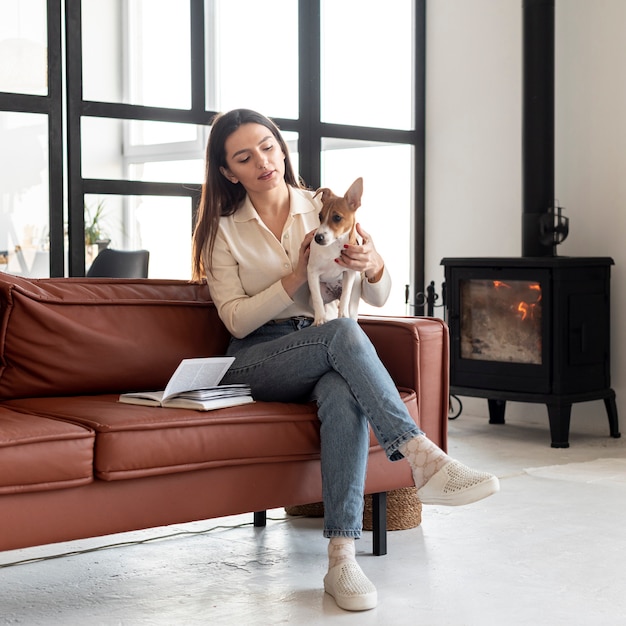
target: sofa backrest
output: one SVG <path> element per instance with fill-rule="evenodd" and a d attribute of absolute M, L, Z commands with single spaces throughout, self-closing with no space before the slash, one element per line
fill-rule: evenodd
<path fill-rule="evenodd" d="M 0 399 L 109 393 L 139 390 L 162 389 L 182 359 L 224 354 L 229 336 L 210 300 L 207 284 L 172 280 L 74 278 L 28 279 L 0 273 Z"/>

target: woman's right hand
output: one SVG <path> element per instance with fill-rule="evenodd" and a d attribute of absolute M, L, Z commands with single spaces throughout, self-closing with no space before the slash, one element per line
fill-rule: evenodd
<path fill-rule="evenodd" d="M 300 247 L 298 261 L 292 273 L 282 278 L 282 283 L 285 290 L 291 298 L 301 286 L 306 283 L 308 279 L 307 274 L 308 261 L 310 252 L 310 245 L 315 233 L 315 229 L 305 235 Z"/>

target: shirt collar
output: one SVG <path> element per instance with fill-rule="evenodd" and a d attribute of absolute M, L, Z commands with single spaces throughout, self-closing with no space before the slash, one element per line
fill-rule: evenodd
<path fill-rule="evenodd" d="M 310 192 L 306 190 L 295 188 L 290 185 L 288 186 L 290 197 L 290 214 L 293 215 L 307 213 L 314 211 L 319 211 L 319 207 L 315 203 Z M 244 222 L 254 220 L 261 220 L 248 195 L 247 194 L 242 203 L 235 213 L 233 217 L 236 222 Z"/>

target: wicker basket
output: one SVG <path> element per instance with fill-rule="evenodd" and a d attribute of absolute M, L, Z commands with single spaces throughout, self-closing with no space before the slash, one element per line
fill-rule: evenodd
<path fill-rule="evenodd" d="M 415 487 L 407 487 L 387 492 L 387 530 L 402 530 L 416 527 L 421 524 L 422 505 L 417 497 Z M 323 517 L 324 513 L 323 503 L 319 502 L 310 504 L 284 507 L 288 515 L 312 517 Z M 363 530 L 372 530 L 372 495 L 366 495 L 364 502 Z"/>

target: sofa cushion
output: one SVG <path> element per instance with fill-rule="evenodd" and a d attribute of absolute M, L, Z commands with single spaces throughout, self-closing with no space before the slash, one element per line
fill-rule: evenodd
<path fill-rule="evenodd" d="M 229 337 L 210 301 L 207 285 L 183 281 L 91 278 L 25 279 L 0 273 L 0 399 L 43 396 L 64 396 L 163 388 L 181 360 L 185 358 L 224 354 Z"/>
<path fill-rule="evenodd" d="M 4 407 L 0 407 L 0 494 L 47 490 L 83 485 L 93 481 L 93 457 L 95 433 L 87 427 L 62 421 L 16 412 Z"/>
<path fill-rule="evenodd" d="M 314 404 L 256 402 L 251 404 L 205 412 L 181 409 L 172 409 L 120 404 L 117 395 L 102 395 L 65 398 L 38 398 L 14 400 L 7 403 L 11 407 L 78 423 L 96 431 L 95 460 L 95 475 L 102 480 L 117 480 L 230 465 L 244 465 L 319 458 L 319 425 Z M 407 391 L 401 395 L 415 420 L 417 412 L 416 393 Z M 372 436 L 371 446 L 377 445 Z"/>

